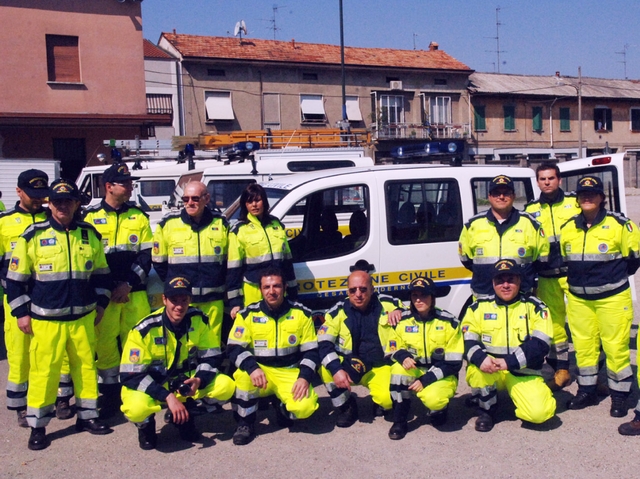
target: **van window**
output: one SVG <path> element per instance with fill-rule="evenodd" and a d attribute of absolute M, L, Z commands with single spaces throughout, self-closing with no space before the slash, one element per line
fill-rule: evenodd
<path fill-rule="evenodd" d="M 164 196 L 169 197 L 173 194 L 175 187 L 175 180 L 165 179 L 167 180 L 141 180 L 138 182 L 140 186 L 140 192 L 143 197 L 149 197 Z"/>
<path fill-rule="evenodd" d="M 103 198 L 106 193 L 104 187 L 102 183 L 102 173 L 88 174 L 84 179 L 82 185 L 80 185 L 80 191 L 91 198 Z"/>
<path fill-rule="evenodd" d="M 225 209 L 231 205 L 241 194 L 247 185 L 256 181 L 249 179 L 231 180 L 224 180 L 211 180 L 207 185 L 207 189 L 211 197 L 211 201 L 215 206 L 221 210 Z"/>
<path fill-rule="evenodd" d="M 459 189 L 457 181 L 452 179 L 440 179 L 436 180 L 418 180 L 390 181 L 385 184 L 385 197 L 387 216 L 387 232 L 389 243 L 395 245 L 439 242 L 452 241 L 457 241 L 462 228 L 463 222 Z"/>
<path fill-rule="evenodd" d="M 286 229 L 294 262 L 300 262 L 338 257 L 355 251 L 365 244 L 369 235 L 369 193 L 367 185 L 347 185 L 313 192 L 296 203 L 282 219 Z"/>
<path fill-rule="evenodd" d="M 579 179 L 588 174 L 597 177 L 601 179 L 603 183 L 606 201 L 606 207 L 608 210 L 621 212 L 620 201 L 620 192 L 618 186 L 618 170 L 613 166 L 607 166 L 589 168 L 588 173 L 583 170 L 574 172 L 561 172 L 562 184 L 562 189 L 568 192 L 575 191 Z M 622 213 L 627 214 L 627 212 Z"/>
<path fill-rule="evenodd" d="M 475 214 L 489 210 L 490 206 L 488 198 L 489 184 L 493 178 L 475 178 L 471 180 Z M 534 199 L 532 183 L 533 178 L 517 178 L 511 177 L 514 183 L 514 187 L 516 196 L 513 206 L 519 210 L 523 211 L 526 204 Z M 470 218 L 464 218 L 465 222 Z"/>

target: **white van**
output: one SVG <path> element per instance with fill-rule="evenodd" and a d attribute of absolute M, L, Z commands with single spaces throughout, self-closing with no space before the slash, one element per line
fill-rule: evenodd
<path fill-rule="evenodd" d="M 220 163 L 206 169 L 202 176 L 202 180 L 206 185 L 211 196 L 213 205 L 221 210 L 226 209 L 236 200 L 247 185 L 252 182 L 267 182 L 282 176 L 314 171 L 361 166 L 374 166 L 373 158 L 366 157 L 364 148 L 354 147 L 342 148 L 291 148 L 255 151 L 253 162 L 249 160 L 227 164 Z"/>
<path fill-rule="evenodd" d="M 178 163 L 174 160 L 164 161 L 160 160 L 141 163 L 142 169 L 134 169 L 134 163 L 127 162 L 131 174 L 141 178 L 134 185 L 131 200 L 140 206 L 150 217 L 152 221 L 156 222 L 163 216 L 163 209 L 175 202 L 174 192 L 177 186 L 193 179 L 199 180 L 204 170 L 214 165 L 222 165 L 221 161 L 211 159 L 195 161 L 195 169 L 189 170 L 188 163 Z M 89 205 L 99 204 L 105 194 L 102 178 L 102 174 L 110 165 L 101 165 L 90 167 L 85 167 L 80 174 L 76 182 L 79 188 L 90 200 Z"/>
<path fill-rule="evenodd" d="M 460 264 L 457 248 L 459 235 L 465 221 L 478 212 L 488 209 L 487 188 L 489 181 L 498 174 L 507 174 L 514 180 L 516 189 L 516 207 L 522 210 L 526 203 L 539 195 L 534 171 L 529 168 L 497 166 L 391 165 L 366 168 L 350 168 L 282 177 L 262 184 L 267 192 L 272 214 L 280 219 L 286 227 L 300 230 L 289 242 L 293 255 L 300 300 L 313 309 L 322 310 L 334 304 L 337 298 L 345 295 L 349 266 L 363 258 L 375 266 L 374 282 L 379 292 L 387 292 L 404 300 L 408 299 L 407 284 L 417 276 L 427 276 L 439 285 L 452 287 L 449 294 L 438 300 L 438 305 L 457 314 L 469 295 L 470 272 Z M 603 179 L 610 209 L 624 212 L 626 208 L 624 193 L 623 153 L 561 163 L 564 190 L 572 191 L 578 178 L 586 174 L 595 175 Z M 232 220 L 237 211 L 237 202 L 225 212 Z M 334 225 L 322 232 L 320 224 Z"/>

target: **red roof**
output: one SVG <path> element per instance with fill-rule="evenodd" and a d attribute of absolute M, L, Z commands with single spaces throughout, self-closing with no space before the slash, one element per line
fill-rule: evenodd
<path fill-rule="evenodd" d="M 290 63 L 340 64 L 340 47 L 335 45 L 304 43 L 294 41 L 282 41 L 227 37 L 214 37 L 169 33 L 161 33 L 169 41 L 183 57 L 283 62 Z M 439 49 L 425 50 L 400 50 L 390 49 L 345 47 L 345 65 L 363 66 L 446 70 L 471 71 L 469 67 Z"/>
<path fill-rule="evenodd" d="M 150 40 L 144 39 L 143 44 L 144 58 L 150 58 L 171 59 L 175 58 L 167 53 L 167 52 L 151 42 Z"/>

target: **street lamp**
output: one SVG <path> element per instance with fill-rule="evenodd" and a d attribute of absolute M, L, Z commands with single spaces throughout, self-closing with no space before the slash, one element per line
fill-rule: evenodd
<path fill-rule="evenodd" d="M 576 90 L 578 101 L 578 157 L 581 158 L 583 157 L 582 138 L 582 86 L 581 67 L 578 67 L 578 84 L 568 83 L 558 80 L 557 81 L 558 85 L 566 86 L 570 86 Z"/>

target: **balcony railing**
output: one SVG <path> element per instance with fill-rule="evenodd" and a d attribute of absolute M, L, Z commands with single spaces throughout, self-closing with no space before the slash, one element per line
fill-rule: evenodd
<path fill-rule="evenodd" d="M 436 124 L 424 125 L 405 123 L 380 123 L 371 125 L 375 128 L 373 135 L 374 140 L 397 139 L 460 139 L 469 137 L 470 128 L 470 124 Z"/>

